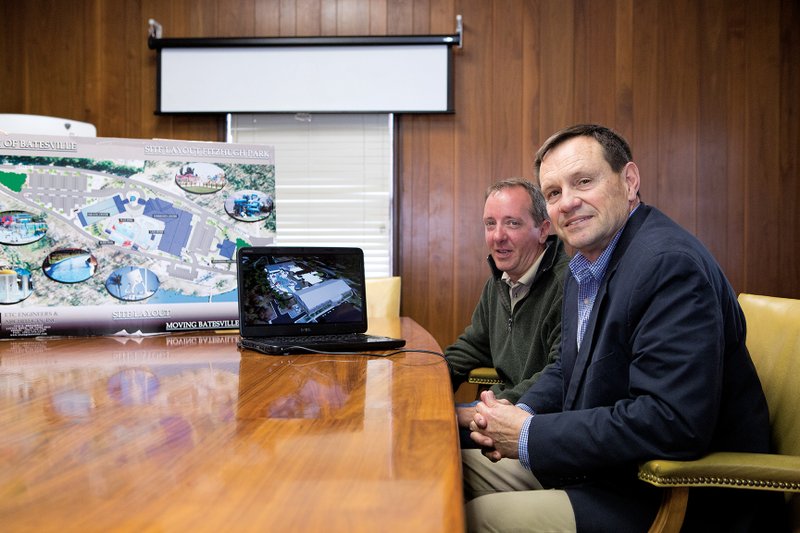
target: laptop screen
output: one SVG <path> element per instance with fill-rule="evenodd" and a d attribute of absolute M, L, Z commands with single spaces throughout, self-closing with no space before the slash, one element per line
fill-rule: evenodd
<path fill-rule="evenodd" d="M 253 337 L 347 333 L 364 333 L 367 328 L 363 250 L 356 248 L 297 247 L 266 246 L 240 248 L 237 255 L 237 267 L 240 331 L 242 336 Z"/>

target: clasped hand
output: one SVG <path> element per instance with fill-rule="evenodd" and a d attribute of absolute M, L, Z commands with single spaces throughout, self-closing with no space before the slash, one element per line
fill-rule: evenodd
<path fill-rule="evenodd" d="M 491 390 L 480 393 L 481 400 L 476 406 L 476 413 L 469 425 L 470 436 L 481 448 L 484 455 L 492 461 L 496 462 L 505 457 L 515 459 L 519 458 L 518 449 L 519 438 L 523 424 L 530 415 L 525 411 L 513 405 L 507 400 L 498 400 Z"/>

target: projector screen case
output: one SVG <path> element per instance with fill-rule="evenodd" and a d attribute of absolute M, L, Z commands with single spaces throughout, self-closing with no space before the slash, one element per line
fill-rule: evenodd
<path fill-rule="evenodd" d="M 150 39 L 150 47 L 158 50 L 157 114 L 236 113 L 323 113 L 362 112 L 453 113 L 452 46 L 458 43 L 460 36 L 330 37 L 282 38 Z"/>

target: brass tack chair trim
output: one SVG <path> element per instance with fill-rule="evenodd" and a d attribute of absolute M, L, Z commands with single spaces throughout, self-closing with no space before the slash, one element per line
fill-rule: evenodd
<path fill-rule="evenodd" d="M 688 486 L 743 487 L 768 490 L 773 489 L 790 492 L 800 492 L 800 483 L 780 481 L 759 480 L 711 477 L 692 478 L 680 477 L 675 478 L 659 476 L 639 471 L 639 479 L 657 486 L 665 487 L 680 486 Z"/>
<path fill-rule="evenodd" d="M 502 383 L 502 381 L 496 380 L 477 378 L 471 378 L 468 383 L 476 384 L 489 385 L 498 384 Z"/>
<path fill-rule="evenodd" d="M 503 380 L 498 375 L 495 369 L 490 367 L 480 367 L 474 369 L 469 373 L 467 382 L 471 384 L 486 385 L 502 384 Z"/>

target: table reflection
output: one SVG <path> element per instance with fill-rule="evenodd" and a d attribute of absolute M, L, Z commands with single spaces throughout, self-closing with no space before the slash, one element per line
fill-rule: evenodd
<path fill-rule="evenodd" d="M 263 356 L 246 354 L 241 358 L 239 377 L 239 398 L 236 415 L 240 420 L 265 418 L 274 419 L 340 419 L 346 417 L 363 418 L 365 358 L 355 359 L 348 357 L 332 359 L 321 356 L 316 360 L 299 360 L 292 356 Z"/>
<path fill-rule="evenodd" d="M 27 340 L 2 342 L 0 361 L 0 449 L 21 484 L 36 484 L 42 471 L 12 466 L 37 462 L 52 475 L 78 464 L 91 464 L 99 459 L 104 466 L 109 461 L 124 464 L 145 460 L 161 453 L 191 449 L 206 431 L 220 423 L 234 420 L 238 396 L 238 351 L 219 352 L 218 357 L 196 357 L 190 348 L 210 343 L 235 347 L 236 335 L 218 336 L 139 338 L 92 338 L 91 350 L 71 349 L 69 340 Z M 43 457 L 52 459 L 50 464 L 40 462 Z"/>
<path fill-rule="evenodd" d="M 404 353 L 388 357 L 304 355 L 265 356 L 237 348 L 238 335 L 209 333 L 145 337 L 107 337 L 0 341 L 0 530 L 5 531 L 307 531 L 455 531 L 463 529 L 458 453 L 451 389 L 443 360 L 427 353 Z M 404 318 L 402 333 L 411 346 L 438 351 L 435 341 L 414 322 Z M 398 501 L 416 511 L 410 514 Z"/>

